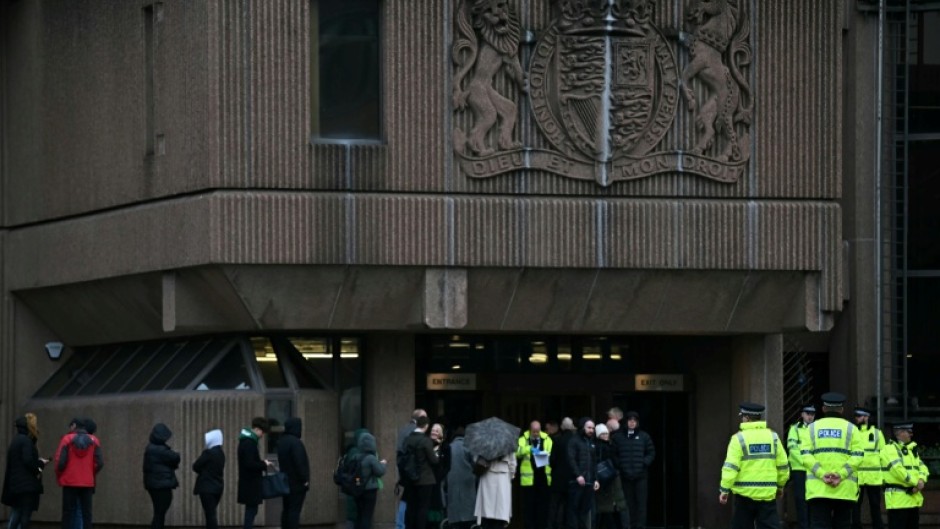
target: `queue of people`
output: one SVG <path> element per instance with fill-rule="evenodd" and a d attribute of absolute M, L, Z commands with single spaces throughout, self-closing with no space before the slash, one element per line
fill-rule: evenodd
<path fill-rule="evenodd" d="M 648 471 L 656 455 L 651 437 L 641 429 L 639 413 L 610 408 L 606 422 L 565 418 L 558 423 L 534 421 L 496 457 L 479 457 L 465 441 L 463 427 L 457 427 L 449 443 L 443 424 L 431 424 L 425 411 L 418 408 L 398 434 L 396 494 L 400 494 L 398 529 L 440 529 L 444 520 L 455 529 L 504 529 L 512 518 L 512 482 L 518 474 L 525 529 L 645 529 Z M 721 472 L 718 503 L 733 503 L 732 529 L 780 529 L 777 503 L 789 486 L 800 529 L 860 529 L 863 502 L 868 500 L 873 529 L 882 529 L 881 500 L 887 508 L 888 529 L 916 529 L 928 472 L 913 440 L 913 423 L 893 424 L 894 441 L 886 443 L 884 434 L 871 423 L 871 410 L 856 406 L 853 421 L 844 419 L 845 396 L 832 392 L 822 395 L 822 418 L 817 419 L 815 404 L 806 404 L 784 440 L 766 424 L 763 404 L 743 403 L 738 407 L 741 429 L 730 438 Z M 98 474 L 105 466 L 94 420 L 73 418 L 51 461 L 38 455 L 39 419 L 29 412 L 14 421 L 16 432 L 8 449 L 1 501 L 12 508 L 8 529 L 28 529 L 43 492 L 42 473 L 51 462 L 62 493 L 62 529 L 92 529 L 93 499 Z M 172 503 L 182 456 L 168 445 L 173 433 L 165 423 L 154 424 L 143 452 L 143 483 L 152 504 L 151 529 L 162 529 Z M 350 495 L 352 529 L 370 529 L 387 462 L 377 456 L 375 436 L 361 428 L 344 458 L 353 462 L 356 485 Z M 281 528 L 297 529 L 310 481 L 310 468 L 299 418 L 288 419 L 277 445 L 278 461 L 288 483 L 282 497 Z M 259 443 L 271 428 L 267 420 L 258 417 L 238 435 L 238 503 L 244 505 L 243 529 L 252 529 L 261 501 L 263 475 L 275 465 L 260 456 Z M 193 493 L 200 498 L 207 529 L 218 529 L 218 508 L 225 486 L 222 429 L 212 429 L 204 434 L 205 448 L 191 466 L 197 475 Z"/>
<path fill-rule="evenodd" d="M 39 456 L 37 445 L 39 438 L 38 419 L 33 413 L 28 413 L 14 421 L 16 432 L 7 452 L 2 494 L 2 503 L 13 508 L 7 529 L 29 529 L 32 515 L 38 508 L 43 491 L 43 471 L 52 462 L 58 485 L 62 488 L 62 529 L 93 529 L 93 499 L 98 474 L 104 467 L 101 442 L 96 435 L 97 424 L 90 418 L 75 418 L 70 422 L 67 433 L 61 438 L 52 461 Z M 152 510 L 151 529 L 162 529 L 173 501 L 173 491 L 180 486 L 176 475 L 183 457 L 168 445 L 173 433 L 166 424 L 158 423 L 153 426 L 143 453 L 142 475 L 144 488 L 150 497 Z M 298 529 L 301 510 L 310 482 L 309 460 L 301 438 L 302 421 L 296 417 L 285 421 L 284 432 L 277 444 L 279 470 L 285 474 L 289 490 L 282 495 L 282 513 L 281 526 L 286 529 Z M 251 529 L 262 499 L 262 482 L 265 471 L 275 468 L 272 462 L 261 458 L 258 443 L 269 430 L 269 421 L 260 417 L 252 420 L 251 426 L 240 431 L 238 450 L 238 503 L 244 505 L 243 529 Z M 212 429 L 204 434 L 205 449 L 191 465 L 196 477 L 193 494 L 198 496 L 203 509 L 207 529 L 218 529 L 218 506 L 225 488 L 224 471 L 226 461 L 223 449 L 223 433 L 221 429 Z"/>

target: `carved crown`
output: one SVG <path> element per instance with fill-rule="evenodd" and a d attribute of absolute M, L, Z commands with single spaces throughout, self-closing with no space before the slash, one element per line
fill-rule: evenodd
<path fill-rule="evenodd" d="M 653 0 L 557 0 L 560 12 L 559 26 L 562 33 L 571 35 L 598 34 L 614 34 L 644 36 L 644 27 L 648 25 L 651 19 L 653 10 Z"/>

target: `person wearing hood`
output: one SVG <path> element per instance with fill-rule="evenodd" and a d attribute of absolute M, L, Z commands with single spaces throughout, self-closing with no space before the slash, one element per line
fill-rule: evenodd
<path fill-rule="evenodd" d="M 103 468 L 102 450 L 98 439 L 87 432 L 84 419 L 73 419 L 70 425 L 70 432 L 63 436 L 56 451 L 54 466 L 58 484 L 62 487 L 62 529 L 70 529 L 73 523 L 76 510 L 81 509 L 82 527 L 89 529 L 93 526 L 92 502 L 97 473 Z"/>
<path fill-rule="evenodd" d="M 270 426 L 266 418 L 257 417 L 252 419 L 251 428 L 243 428 L 240 432 L 237 452 L 238 472 L 238 481 L 237 502 L 245 506 L 243 529 L 252 529 L 259 506 L 262 502 L 262 477 L 266 469 L 273 466 L 270 461 L 261 459 L 259 452 L 259 443 Z"/>
<path fill-rule="evenodd" d="M 193 463 L 192 468 L 197 474 L 194 490 L 194 495 L 198 495 L 205 515 L 206 523 L 206 529 L 218 529 L 217 508 L 224 490 L 224 478 L 225 456 L 222 448 L 223 438 L 223 432 L 219 429 L 213 429 L 205 434 L 205 449 L 197 460 Z"/>
<path fill-rule="evenodd" d="M 149 437 L 149 442 L 144 451 L 143 464 L 143 476 L 144 486 L 151 498 L 153 511 L 150 529 L 163 529 L 167 512 L 172 502 L 172 490 L 178 487 L 176 471 L 180 463 L 180 454 L 169 447 L 166 442 L 173 436 L 171 431 L 164 423 L 157 423 L 153 427 Z"/>
<path fill-rule="evenodd" d="M 355 499 L 357 513 L 354 529 L 371 529 L 372 522 L 376 503 L 377 493 L 380 487 L 380 482 L 379 478 L 385 474 L 388 462 L 384 459 L 378 459 L 376 441 L 374 436 L 366 430 L 358 438 L 358 451 L 360 459 L 360 468 L 361 476 L 365 483 L 365 491 Z"/>
<path fill-rule="evenodd" d="M 9 520 L 8 529 L 29 529 L 32 513 L 38 509 L 40 496 L 43 492 L 41 477 L 43 469 L 48 460 L 40 457 L 37 450 L 38 432 L 37 419 L 34 414 L 29 413 L 16 419 L 14 423 L 17 433 L 10 445 L 7 454 L 2 494 L 2 503 L 11 507 L 12 511 Z"/>
<path fill-rule="evenodd" d="M 309 459 L 304 445 L 301 439 L 302 431 L 302 422 L 300 418 L 293 417 L 286 420 L 284 424 L 284 432 L 277 443 L 277 453 L 280 470 L 287 474 L 290 490 L 289 494 L 282 497 L 281 529 L 298 529 L 300 516 L 306 494 L 309 489 L 310 473 Z"/>

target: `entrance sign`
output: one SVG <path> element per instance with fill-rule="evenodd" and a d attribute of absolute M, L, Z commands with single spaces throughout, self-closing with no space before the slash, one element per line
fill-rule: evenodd
<path fill-rule="evenodd" d="M 456 390 L 469 391 L 476 390 L 476 374 L 462 373 L 458 374 L 452 373 L 432 373 L 427 375 L 427 390 L 434 390 L 438 391 L 445 390 Z"/>
<path fill-rule="evenodd" d="M 684 391 L 684 375 L 680 374 L 637 374 L 635 377 L 635 391 L 670 391 L 679 392 Z"/>

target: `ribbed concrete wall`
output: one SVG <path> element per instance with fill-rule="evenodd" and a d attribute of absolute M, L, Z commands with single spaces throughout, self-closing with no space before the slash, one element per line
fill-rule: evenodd
<path fill-rule="evenodd" d="M 216 263 L 249 264 L 322 264 L 494 266 L 822 271 L 827 293 L 821 304 L 829 311 L 841 306 L 841 235 L 839 206 L 825 202 L 647 199 L 596 199 L 456 197 L 426 195 L 292 194 L 277 192 L 222 192 L 198 198 L 189 198 L 59 225 L 47 225 L 14 231 L 8 238 L 8 252 L 19 257 L 7 263 L 13 290 L 97 279 L 117 275 Z"/>
<path fill-rule="evenodd" d="M 263 188 L 465 193 L 837 199 L 841 193 L 841 3 L 804 0 L 748 3 L 752 52 L 749 80 L 755 104 L 749 168 L 737 184 L 724 184 L 685 174 L 666 174 L 604 188 L 531 170 L 477 182 L 462 175 L 454 167 L 451 132 L 459 120 L 451 105 L 455 0 L 406 0 L 382 3 L 382 113 L 385 145 L 310 145 L 310 3 L 298 0 L 165 2 L 155 26 L 154 73 L 154 128 L 163 137 L 165 153 L 146 157 L 144 9 L 149 2 L 128 2 L 106 9 L 84 0 L 13 6 L 7 13 L 16 22 L 8 64 L 10 123 L 18 135 L 9 139 L 10 175 L 5 211 L 8 225 L 76 214 L 217 186 Z M 550 1 L 517 0 L 523 27 L 538 36 L 551 25 Z M 681 2 L 656 2 L 654 22 L 671 40 L 684 26 L 688 8 Z M 519 136 L 529 147 L 549 147 L 533 124 L 529 104 L 520 104 Z M 691 114 L 681 104 L 666 139 L 687 138 L 693 125 Z M 508 95 L 519 91 L 500 76 L 496 84 Z M 531 56 L 532 42 L 519 47 L 524 66 Z M 688 52 L 677 47 L 677 68 L 684 68 Z"/>

